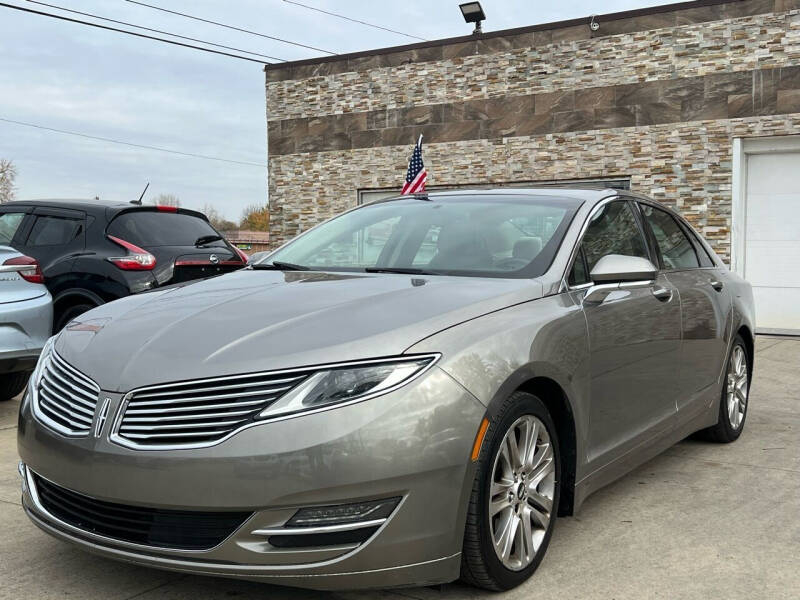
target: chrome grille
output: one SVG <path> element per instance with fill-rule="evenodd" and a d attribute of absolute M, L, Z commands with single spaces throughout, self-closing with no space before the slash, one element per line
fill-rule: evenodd
<path fill-rule="evenodd" d="M 134 391 L 127 396 L 121 419 L 115 427 L 113 437 L 116 442 L 132 447 L 154 448 L 159 447 L 194 447 L 210 445 L 219 441 L 255 420 L 256 415 L 309 376 L 308 372 L 294 372 L 235 376 L 153 386 Z"/>
<path fill-rule="evenodd" d="M 77 436 L 88 435 L 91 429 L 100 388 L 89 378 L 63 360 L 56 352 L 52 351 L 46 358 L 37 390 L 36 404 L 39 419 L 52 428 L 64 434 Z"/>

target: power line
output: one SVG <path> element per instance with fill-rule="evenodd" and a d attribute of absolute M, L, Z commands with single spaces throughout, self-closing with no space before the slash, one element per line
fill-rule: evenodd
<path fill-rule="evenodd" d="M 230 53 L 176 41 L 120 29 L 54 14 L 25 8 L 18 6 L 0 2 L 0 7 L 4 7 L 29 13 L 48 17 L 69 22 L 81 24 L 101 29 L 122 33 L 129 35 L 152 40 L 183 47 L 199 50 L 205 52 L 229 57 L 261 64 L 265 64 L 265 61 Z"/>
<path fill-rule="evenodd" d="M 165 31 L 142 26 L 131 23 L 100 16 L 95 14 L 83 12 L 35 0 L 27 0 L 28 2 L 47 7 L 104 21 L 118 24 L 156 33 L 205 44 L 212 46 L 269 59 L 284 62 L 287 60 L 255 52 L 249 51 L 204 40 L 190 37 Z"/>
<path fill-rule="evenodd" d="M 343 15 L 327 11 L 322 9 L 297 2 L 293 0 L 283 0 L 284 2 L 305 8 L 314 11 L 367 26 L 415 39 L 423 41 L 429 41 L 424 38 L 370 23 Z"/>
<path fill-rule="evenodd" d="M 264 34 L 235 26 L 229 25 L 215 21 L 180 12 L 149 4 L 135 0 L 124 0 L 127 2 L 156 10 L 206 23 L 249 34 L 284 43 L 334 55 L 338 53 L 312 46 Z"/>
<path fill-rule="evenodd" d="M 266 164 L 247 161 L 243 161 L 180 151 L 171 149 L 140 144 L 102 137 L 85 134 L 71 131 L 58 129 L 41 125 L 13 120 L 8 118 L 0 117 L 0 121 L 47 131 L 70 135 L 100 141 L 134 147 L 144 149 L 153 150 L 190 157 L 216 161 L 243 165 L 256 166 L 263 168 L 267 166 Z"/>

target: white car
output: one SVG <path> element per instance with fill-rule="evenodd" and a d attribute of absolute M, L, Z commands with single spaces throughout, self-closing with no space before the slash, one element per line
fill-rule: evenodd
<path fill-rule="evenodd" d="M 44 279 L 38 261 L 20 253 L 10 247 L 0 245 L 0 401 L 10 400 L 23 390 L 44 344 L 51 334 L 53 313 L 51 296 L 43 283 Z"/>

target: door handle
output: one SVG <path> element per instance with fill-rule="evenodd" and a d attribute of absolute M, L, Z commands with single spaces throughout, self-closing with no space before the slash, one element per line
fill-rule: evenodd
<path fill-rule="evenodd" d="M 658 286 L 653 288 L 652 293 L 657 299 L 663 301 L 667 301 L 671 300 L 672 296 L 672 290 Z"/>
<path fill-rule="evenodd" d="M 716 280 L 710 280 L 709 283 L 715 290 L 719 292 L 723 289 L 724 285 L 722 281 Z"/>

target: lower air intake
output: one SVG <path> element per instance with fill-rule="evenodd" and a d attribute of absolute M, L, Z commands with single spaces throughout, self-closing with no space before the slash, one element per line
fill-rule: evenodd
<path fill-rule="evenodd" d="M 155 547 L 188 550 L 206 550 L 217 546 L 246 521 L 252 514 L 248 512 L 207 512 L 168 510 L 126 505 L 98 500 L 66 489 L 35 475 L 34 479 L 38 496 L 43 507 L 53 516 L 63 522 L 87 532 L 122 541 Z"/>

